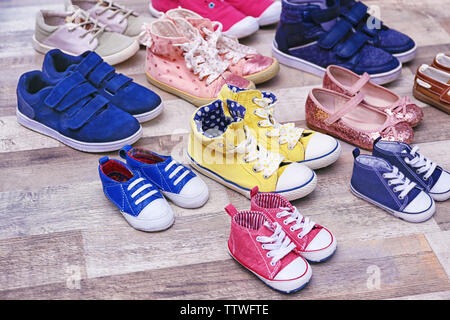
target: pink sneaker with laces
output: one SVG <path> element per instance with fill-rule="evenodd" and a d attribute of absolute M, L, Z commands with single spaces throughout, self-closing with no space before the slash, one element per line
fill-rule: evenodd
<path fill-rule="evenodd" d="M 231 256 L 244 267 L 254 274 L 268 286 L 278 291 L 285 293 L 291 293 L 301 290 L 309 281 L 312 275 L 312 271 L 307 261 L 294 251 L 295 245 L 284 232 L 278 223 L 271 223 L 263 213 L 255 211 L 242 211 L 238 212 L 234 206 L 230 204 L 225 209 L 227 213 L 231 216 L 231 223 L 230 236 L 228 242 L 228 249 Z"/>
<path fill-rule="evenodd" d="M 256 18 L 260 26 L 264 26 L 274 24 L 279 22 L 282 8 L 281 1 L 265 0 L 225 0 L 230 4 L 244 14 Z"/>
<path fill-rule="evenodd" d="M 247 16 L 223 0 L 152 0 L 149 6 L 150 11 L 153 16 L 159 17 L 169 10 L 181 7 L 195 12 L 201 16 L 210 20 L 220 22 L 223 26 L 224 33 L 232 37 L 241 38 L 248 36 L 254 33 L 259 29 L 259 25 L 257 19 L 251 16 Z"/>
<path fill-rule="evenodd" d="M 240 44 L 236 38 L 229 37 L 222 32 L 222 27 L 221 23 L 204 18 L 192 11 L 182 8 L 178 8 L 167 11 L 164 17 L 170 19 L 174 19 L 179 18 L 184 19 L 194 27 L 197 28 L 205 40 L 211 44 L 211 46 L 217 49 L 222 59 L 229 62 L 229 68 L 231 72 L 247 79 L 257 84 L 265 82 L 271 79 L 277 75 L 280 68 L 277 59 L 261 55 L 253 48 Z"/>
<path fill-rule="evenodd" d="M 250 81 L 232 73 L 228 70 L 229 63 L 221 59 L 216 49 L 211 47 L 202 37 L 196 29 L 184 19 L 159 19 L 145 26 L 145 31 L 141 39 L 141 43 L 147 46 L 147 52 L 145 68 L 148 81 L 159 88 L 178 96 L 197 106 L 205 105 L 215 100 L 224 84 L 231 84 L 242 88 L 254 88 L 254 84 Z"/>
<path fill-rule="evenodd" d="M 250 191 L 251 199 L 251 210 L 264 213 L 272 223 L 278 223 L 296 246 L 295 250 L 310 262 L 321 262 L 326 260 L 333 255 L 337 247 L 337 243 L 336 239 L 330 231 L 321 225 L 317 224 L 301 214 L 296 207 L 292 206 L 289 201 L 280 195 L 275 193 L 258 193 L 258 187 L 256 186 Z"/>

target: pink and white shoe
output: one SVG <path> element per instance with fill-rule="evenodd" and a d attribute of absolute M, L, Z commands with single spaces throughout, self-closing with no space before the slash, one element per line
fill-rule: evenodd
<path fill-rule="evenodd" d="M 244 14 L 256 18 L 260 26 L 264 26 L 274 24 L 279 22 L 282 8 L 281 1 L 265 0 L 225 0 L 230 4 Z"/>
<path fill-rule="evenodd" d="M 225 209 L 228 214 L 232 217 L 231 222 L 230 236 L 228 242 L 228 249 L 231 256 L 244 267 L 250 271 L 271 288 L 284 293 L 290 293 L 299 291 L 308 283 L 312 275 L 312 271 L 307 261 L 294 251 L 295 245 L 289 238 L 278 223 L 270 223 L 270 220 L 263 213 L 255 211 L 244 211 L 238 212 L 234 206 L 230 204 Z"/>
<path fill-rule="evenodd" d="M 259 25 L 257 19 L 251 16 L 247 16 L 223 0 L 152 0 L 149 6 L 150 11 L 153 16 L 159 17 L 169 10 L 181 7 L 195 12 L 201 16 L 209 19 L 212 21 L 219 21 L 223 26 L 223 31 L 226 35 L 238 38 L 242 38 L 250 35 L 254 33 L 259 29 Z"/>
<path fill-rule="evenodd" d="M 261 55 L 253 48 L 240 44 L 236 38 L 229 37 L 222 32 L 222 27 L 221 23 L 204 18 L 192 11 L 182 8 L 178 8 L 167 11 L 164 17 L 172 20 L 177 18 L 184 19 L 193 26 L 198 29 L 200 33 L 206 41 L 210 43 L 212 47 L 217 49 L 222 59 L 229 62 L 229 70 L 233 73 L 257 84 L 265 82 L 271 79 L 277 75 L 280 68 L 277 59 Z"/>
<path fill-rule="evenodd" d="M 370 81 L 370 76 L 366 73 L 360 76 L 346 68 L 334 65 L 329 65 L 323 79 L 323 88 L 338 92 L 350 96 L 354 96 L 361 91 L 364 95 L 364 102 L 371 106 L 375 107 L 399 120 L 405 121 L 413 127 L 417 125 L 422 121 L 423 115 L 422 109 L 415 104 L 406 96 L 402 97 L 387 89 Z"/>
<path fill-rule="evenodd" d="M 332 256 L 336 250 L 337 246 L 337 240 L 329 230 L 305 217 L 299 212 L 297 208 L 291 205 L 289 201 L 280 195 L 275 193 L 258 193 L 258 187 L 256 186 L 250 191 L 251 199 L 251 210 L 264 213 L 272 223 L 276 223 L 281 226 L 283 230 L 289 237 L 296 246 L 296 251 L 306 259 L 311 262 L 321 262 L 326 260 Z"/>

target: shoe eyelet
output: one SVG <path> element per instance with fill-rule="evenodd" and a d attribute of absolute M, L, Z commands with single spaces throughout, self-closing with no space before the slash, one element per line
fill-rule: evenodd
<path fill-rule="evenodd" d="M 427 177 L 423 177 L 423 180 L 426 181 L 429 179 Z"/>
<path fill-rule="evenodd" d="M 389 179 L 388 184 L 390 187 L 392 184 L 392 183 Z"/>
<path fill-rule="evenodd" d="M 266 257 L 270 258 L 271 256 L 269 251 L 266 255 Z"/>
<path fill-rule="evenodd" d="M 259 242 L 261 238 L 258 236 L 254 239 L 257 239 L 255 240 Z"/>
<path fill-rule="evenodd" d="M 284 225 L 285 225 L 289 224 L 287 222 L 287 220 L 283 220 Z"/>
<path fill-rule="evenodd" d="M 275 264 L 272 260 L 270 263 L 271 266 L 275 266 Z"/>
<path fill-rule="evenodd" d="M 293 232 L 295 231 L 292 226 L 291 228 L 290 226 L 290 231 Z"/>
<path fill-rule="evenodd" d="M 269 176 L 263 175 L 264 180 L 265 179 L 269 179 L 271 177 Z"/>
<path fill-rule="evenodd" d="M 253 172 L 255 173 L 259 172 L 254 168 L 256 167 L 252 167 Z"/>
<path fill-rule="evenodd" d="M 300 233 L 296 236 L 300 239 L 302 239 L 302 235 L 301 237 Z"/>
<path fill-rule="evenodd" d="M 394 193 L 398 192 L 397 188 L 393 188 L 393 192 L 396 192 Z"/>
<path fill-rule="evenodd" d="M 399 199 L 402 200 L 405 198 L 402 196 L 398 196 Z"/>
<path fill-rule="evenodd" d="M 258 128 L 259 127 L 261 127 L 261 124 L 259 120 L 257 123 Z"/>
<path fill-rule="evenodd" d="M 382 174 L 382 176 L 385 180 L 386 179 L 386 175 L 384 174 Z"/>

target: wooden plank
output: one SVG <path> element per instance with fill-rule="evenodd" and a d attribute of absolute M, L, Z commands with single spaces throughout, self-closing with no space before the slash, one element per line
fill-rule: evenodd
<path fill-rule="evenodd" d="M 446 231 L 444 232 L 437 232 L 429 233 L 425 234 L 426 238 L 437 257 L 450 278 L 450 245 L 449 247 L 450 239 L 450 231 Z M 447 211 L 447 217 L 450 210 Z"/>

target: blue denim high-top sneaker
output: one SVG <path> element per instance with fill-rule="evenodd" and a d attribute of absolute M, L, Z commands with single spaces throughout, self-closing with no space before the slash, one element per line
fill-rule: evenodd
<path fill-rule="evenodd" d="M 382 49 L 390 53 L 400 61 L 400 62 L 405 63 L 414 59 L 417 49 L 415 42 L 408 36 L 398 31 L 389 28 L 381 21 L 369 14 L 367 6 L 361 2 L 353 0 L 340 0 L 340 13 L 342 17 L 352 24 L 355 29 L 369 36 L 368 44 L 369 43 L 374 46 Z"/>
<path fill-rule="evenodd" d="M 321 76 L 323 76 L 328 65 L 337 65 L 347 68 L 360 75 L 367 71 L 374 83 L 381 84 L 396 80 L 401 74 L 401 63 L 391 54 L 368 43 L 371 38 L 360 30 L 355 32 L 351 23 L 339 16 L 340 12 L 339 0 L 282 0 L 282 9 L 281 20 L 278 27 L 273 45 L 273 55 L 283 64 Z"/>

